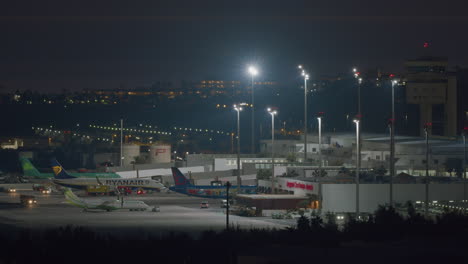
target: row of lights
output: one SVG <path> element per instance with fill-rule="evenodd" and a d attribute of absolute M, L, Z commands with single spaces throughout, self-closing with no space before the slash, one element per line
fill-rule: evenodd
<path fill-rule="evenodd" d="M 227 105 L 225 104 L 218 104 L 217 103 L 216 108 L 227 108 Z M 253 106 L 253 104 L 249 104 L 245 103 L 244 106 L 252 108 Z"/>
<path fill-rule="evenodd" d="M 162 131 L 150 130 L 133 129 L 129 128 L 123 128 L 124 131 L 132 132 L 147 133 L 154 134 L 167 135 L 171 135 L 171 132 Z M 103 126 L 89 125 L 90 128 L 103 129 L 105 130 L 120 131 L 120 128 L 116 127 L 109 127 Z"/>
<path fill-rule="evenodd" d="M 109 139 L 101 137 L 94 137 L 87 135 L 77 133 L 73 133 L 72 135 L 78 137 L 80 137 L 88 139 L 92 139 L 105 142 L 114 142 L 110 139 Z M 37 130 L 49 133 L 58 134 L 63 134 L 65 133 L 61 131 L 44 128 L 36 127 L 32 127 L 33 130 Z"/>
<path fill-rule="evenodd" d="M 231 133 L 223 131 L 217 130 L 213 130 L 197 128 L 177 127 L 173 127 L 174 130 L 179 131 L 187 131 L 205 133 L 210 133 L 224 135 L 230 135 Z M 172 132 L 159 131 L 155 130 L 132 129 L 130 128 L 123 128 L 124 131 L 133 132 L 146 133 L 155 134 L 168 135 L 172 135 Z M 109 130 L 116 131 L 120 131 L 119 127 L 100 126 L 94 125 L 90 125 L 89 127 L 93 128 Z M 147 127 L 151 128 L 151 126 L 144 126 Z M 139 125 L 142 126 L 142 124 Z"/>

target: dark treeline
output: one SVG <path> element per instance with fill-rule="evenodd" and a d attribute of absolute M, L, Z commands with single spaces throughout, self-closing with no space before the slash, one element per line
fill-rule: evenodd
<path fill-rule="evenodd" d="M 301 217 L 298 221 L 297 227 L 283 230 L 242 230 L 234 227 L 229 231 L 216 232 L 212 231 L 203 232 L 196 238 L 184 233 L 170 233 L 163 235 L 154 235 L 149 232 L 127 238 L 106 233 L 99 233 L 86 228 L 69 226 L 45 231 L 34 231 L 3 226 L 0 232 L 1 250 L 0 263 L 68 263 L 130 263 L 137 261 L 164 263 L 308 263 L 312 260 L 338 264 L 342 261 L 352 261 L 352 257 L 359 257 L 359 263 L 416 263 L 439 261 L 450 263 L 454 261 L 467 261 L 468 253 L 465 249 L 468 245 L 468 217 L 458 212 L 448 212 L 434 220 L 426 220 L 409 206 L 408 217 L 401 217 L 393 208 L 382 207 L 368 220 L 358 222 L 349 217 L 344 227 L 339 229 L 333 220 L 335 216 L 329 214 L 323 219 L 316 217 L 311 218 Z"/>

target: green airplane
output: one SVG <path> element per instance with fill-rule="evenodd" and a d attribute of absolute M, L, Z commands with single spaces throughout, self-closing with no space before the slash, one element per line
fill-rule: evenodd
<path fill-rule="evenodd" d="M 24 176 L 39 179 L 47 179 L 54 178 L 54 173 L 42 173 L 38 171 L 28 158 L 20 157 L 20 161 L 23 171 Z M 111 173 L 70 173 L 72 176 L 80 178 L 94 178 L 98 177 L 99 178 L 122 178 L 118 174 L 110 172 Z"/>
<path fill-rule="evenodd" d="M 127 209 L 130 211 L 147 211 L 152 208 L 146 204 L 142 201 L 137 201 L 133 200 L 129 201 L 124 201 L 122 196 L 119 200 L 87 199 L 82 199 L 78 197 L 68 188 L 66 188 L 64 194 L 67 202 L 70 204 L 83 209 L 84 211 L 93 210 L 99 210 L 112 211 L 122 209 Z"/>

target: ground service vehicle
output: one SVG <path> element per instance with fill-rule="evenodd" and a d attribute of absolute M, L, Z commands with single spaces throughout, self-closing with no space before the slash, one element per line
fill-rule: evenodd
<path fill-rule="evenodd" d="M 120 194 L 127 195 L 132 194 L 132 189 L 126 186 L 118 186 L 118 191 L 119 189 Z"/>
<path fill-rule="evenodd" d="M 37 204 L 37 199 L 36 201 L 35 196 L 29 195 L 20 195 L 20 201 L 23 206 L 32 206 Z"/>
<path fill-rule="evenodd" d="M 33 184 L 32 189 L 35 191 L 40 191 L 44 189 L 46 187 L 42 184 Z"/>
<path fill-rule="evenodd" d="M 86 191 L 88 195 L 109 195 L 107 194 L 111 195 L 115 194 L 114 190 L 109 187 L 110 186 L 104 185 L 90 185 L 86 187 Z"/>
<path fill-rule="evenodd" d="M 45 188 L 41 190 L 41 193 L 44 194 L 51 194 L 52 190 L 49 188 Z"/>
<path fill-rule="evenodd" d="M 33 187 L 32 187 L 34 191 L 38 191 L 43 194 L 50 194 L 52 191 L 50 187 L 46 187 L 45 185 L 41 184 L 33 184 Z"/>
<path fill-rule="evenodd" d="M 205 208 L 209 208 L 209 203 L 207 201 L 203 201 L 202 203 L 201 201 L 200 207 L 201 209 Z"/>
<path fill-rule="evenodd" d="M 227 208 L 228 203 L 227 200 L 223 199 L 221 202 L 221 208 Z M 232 202 L 229 202 L 230 207 L 232 204 Z"/>

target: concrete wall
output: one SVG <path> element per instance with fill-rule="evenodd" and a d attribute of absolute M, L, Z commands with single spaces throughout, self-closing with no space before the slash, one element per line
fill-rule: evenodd
<path fill-rule="evenodd" d="M 171 161 L 171 145 L 156 144 L 151 146 L 150 145 L 149 154 L 149 162 L 153 164 L 156 163 L 170 163 Z"/>
<path fill-rule="evenodd" d="M 216 158 L 214 161 L 214 165 L 215 165 L 214 169 L 215 171 L 219 171 L 232 170 L 237 169 L 237 160 L 234 156 L 233 158 Z M 240 168 L 243 169 L 244 164 L 253 163 L 261 163 L 268 164 L 271 169 L 271 157 L 259 158 L 245 158 L 241 157 L 240 162 L 241 160 L 241 164 Z M 282 163 L 286 162 L 286 159 L 282 158 L 275 158 L 275 162 L 278 163 Z"/>
<path fill-rule="evenodd" d="M 235 154 L 190 154 L 186 156 L 187 160 L 187 163 L 186 163 L 188 167 L 199 166 L 204 166 L 208 165 L 213 166 L 215 158 L 235 158 L 238 156 Z M 240 158 L 252 158 L 256 156 L 254 155 L 246 154 L 242 154 Z"/>
<path fill-rule="evenodd" d="M 356 184 L 322 184 L 322 212 L 355 212 L 356 200 Z M 369 213 L 373 212 L 381 205 L 388 203 L 389 197 L 389 184 L 360 184 L 360 211 Z M 429 201 L 436 201 L 463 200 L 463 184 L 429 184 Z M 425 184 L 393 184 L 393 192 L 394 202 L 401 203 L 408 201 L 425 201 Z"/>
<path fill-rule="evenodd" d="M 307 153 L 318 153 L 319 148 L 319 144 L 317 143 L 307 143 Z M 304 144 L 302 143 L 303 144 L 296 143 L 296 151 L 299 153 L 304 153 Z M 329 148 L 331 146 L 328 144 L 322 144 L 322 151 L 323 151 Z M 271 148 L 270 146 L 270 150 L 271 152 Z"/>

